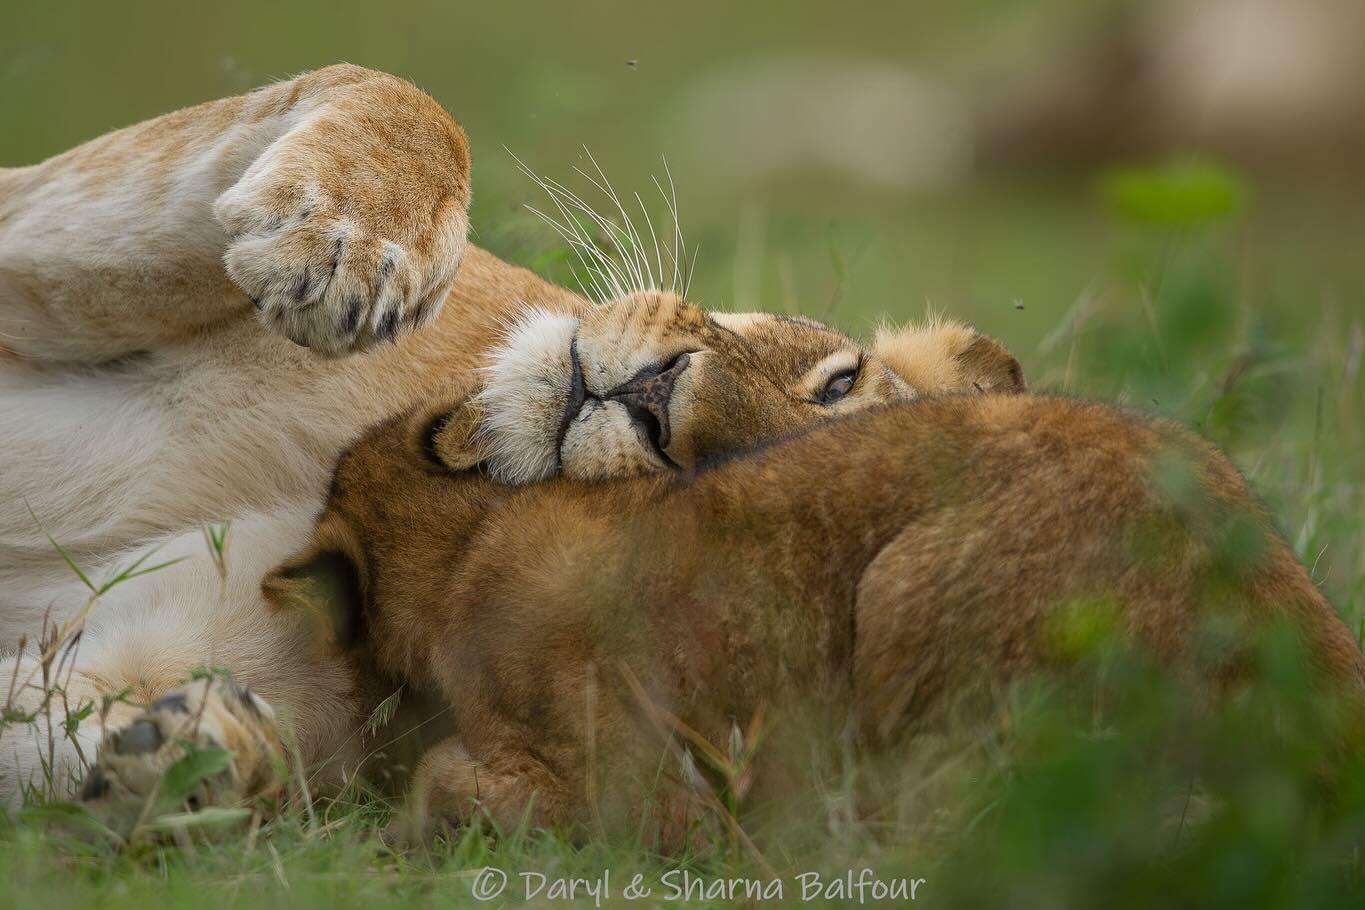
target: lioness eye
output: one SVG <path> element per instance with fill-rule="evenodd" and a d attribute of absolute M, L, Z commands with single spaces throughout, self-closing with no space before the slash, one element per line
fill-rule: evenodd
<path fill-rule="evenodd" d="M 820 396 L 821 404 L 830 405 L 844 398 L 852 388 L 856 380 L 857 374 L 856 370 L 849 370 L 831 377 Z"/>

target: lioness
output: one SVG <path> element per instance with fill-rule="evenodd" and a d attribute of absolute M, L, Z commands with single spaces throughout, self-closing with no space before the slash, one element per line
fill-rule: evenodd
<path fill-rule="evenodd" d="M 417 773 L 417 805 L 438 816 L 464 818 L 479 804 L 499 822 L 570 826 L 634 824 L 651 789 L 667 820 L 684 816 L 688 787 L 653 786 L 661 734 L 689 730 L 718 745 L 767 705 L 777 717 L 804 701 L 837 707 L 855 718 L 865 743 L 884 744 L 929 722 L 972 687 L 1049 667 L 1064 657 L 1050 624 L 1079 602 L 1106 604 L 1131 639 L 1199 682 L 1230 685 L 1250 668 L 1238 646 L 1200 653 L 1196 643 L 1205 623 L 1215 617 L 1244 631 L 1281 622 L 1299 634 L 1320 688 L 1365 705 L 1365 657 L 1228 459 L 1180 426 L 1073 399 L 995 395 L 923 399 L 850 416 L 699 471 L 588 485 L 562 480 L 513 489 L 481 470 L 468 410 L 428 409 L 388 421 L 342 457 L 310 545 L 265 580 L 266 595 L 282 612 L 324 616 L 339 648 L 370 650 L 380 672 L 441 690 L 451 706 L 458 736 L 428 753 Z M 120 790 L 141 791 L 109 768 Z"/>
<path fill-rule="evenodd" d="M 999 344 L 950 323 L 882 333 L 871 348 L 807 319 L 705 312 L 666 290 L 633 280 L 600 306 L 466 244 L 470 152 L 463 132 L 434 100 L 401 79 L 353 66 L 334 66 L 244 95 L 190 108 L 106 135 L 33 167 L 0 170 L 0 670 L 17 721 L 0 729 L 0 798 L 12 804 L 28 784 L 68 790 L 107 729 L 129 754 L 152 741 L 147 724 L 118 736 L 153 701 L 163 716 L 208 695 L 197 731 L 206 739 L 247 742 L 275 736 L 269 705 L 286 715 L 304 762 L 357 760 L 355 685 L 347 668 L 317 647 L 308 628 L 267 613 L 259 591 L 263 574 L 305 541 L 337 454 L 370 424 L 479 378 L 481 449 L 496 477 L 519 484 L 559 474 L 586 479 L 682 468 L 838 414 L 936 391 L 1022 388 L 1018 364 Z M 224 667 L 256 694 L 211 688 L 174 691 L 200 666 Z M 67 567 L 53 540 L 98 586 L 124 575 L 126 579 L 96 597 Z M 129 577 L 126 570 L 155 546 L 161 549 L 136 571 L 180 559 L 161 571 Z M 41 640 L 54 625 L 66 632 L 55 644 Z"/>

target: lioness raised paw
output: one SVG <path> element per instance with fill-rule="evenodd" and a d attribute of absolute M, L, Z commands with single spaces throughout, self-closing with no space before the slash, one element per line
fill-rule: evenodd
<path fill-rule="evenodd" d="M 272 709 L 249 689 L 217 676 L 193 681 L 153 702 L 146 711 L 126 726 L 106 733 L 81 795 L 89 803 L 163 802 L 162 810 L 172 811 L 183 805 L 195 810 L 208 806 L 231 806 L 253 798 L 273 798 L 281 793 L 284 777 L 284 749 Z M 210 762 L 196 770 L 181 764 L 190 754 L 221 751 L 231 753 L 221 768 Z M 210 774 L 191 773 L 212 767 Z M 176 765 L 185 771 L 176 775 Z"/>
<path fill-rule="evenodd" d="M 422 327 L 435 317 L 452 283 L 466 246 L 469 161 L 463 132 L 434 101 L 403 81 L 373 73 L 340 101 L 313 114 L 272 144 L 214 204 L 214 214 L 229 236 L 224 261 L 229 277 L 254 300 L 262 323 L 296 343 L 335 357 L 395 340 L 401 330 Z"/>

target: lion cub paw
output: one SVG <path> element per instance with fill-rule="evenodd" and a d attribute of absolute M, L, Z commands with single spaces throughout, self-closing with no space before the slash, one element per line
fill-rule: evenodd
<path fill-rule="evenodd" d="M 217 677 L 196 680 L 158 699 L 129 725 L 106 733 L 82 794 L 83 800 L 114 803 L 164 801 L 167 809 L 184 804 L 195 810 L 211 805 L 228 806 L 253 798 L 277 796 L 281 789 L 284 750 L 272 709 L 249 689 Z M 186 772 L 182 761 L 192 753 L 224 750 L 231 755 L 225 766 L 202 776 Z"/>
<path fill-rule="evenodd" d="M 458 200 L 422 200 L 416 212 L 403 208 L 402 174 L 392 175 L 393 186 L 337 180 L 348 169 L 315 152 L 305 154 L 287 147 L 266 154 L 214 203 L 215 216 L 230 236 L 224 262 L 229 277 L 254 300 L 261 323 L 292 341 L 327 356 L 338 356 L 394 341 L 401 331 L 419 328 L 436 318 L 464 250 L 466 216 Z"/>

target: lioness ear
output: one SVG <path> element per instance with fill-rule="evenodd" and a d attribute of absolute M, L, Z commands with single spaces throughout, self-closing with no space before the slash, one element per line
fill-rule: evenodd
<path fill-rule="evenodd" d="M 344 649 L 354 646 L 364 637 L 364 596 L 360 574 L 354 562 L 338 550 L 326 549 L 321 551 L 311 550 L 268 573 L 262 581 L 262 593 L 269 605 L 277 610 L 306 609 L 321 621 L 323 633 L 334 644 Z"/>
<path fill-rule="evenodd" d="M 429 411 L 419 423 L 420 445 L 423 453 L 428 460 L 438 466 L 452 472 L 461 472 L 474 468 L 482 460 L 482 454 L 476 440 L 479 417 L 478 407 L 470 400 Z"/>
<path fill-rule="evenodd" d="M 935 320 L 926 325 L 878 330 L 872 352 L 921 395 L 960 392 L 1021 392 L 1026 390 L 1021 366 L 1003 345 L 969 327 L 956 322 Z"/>

